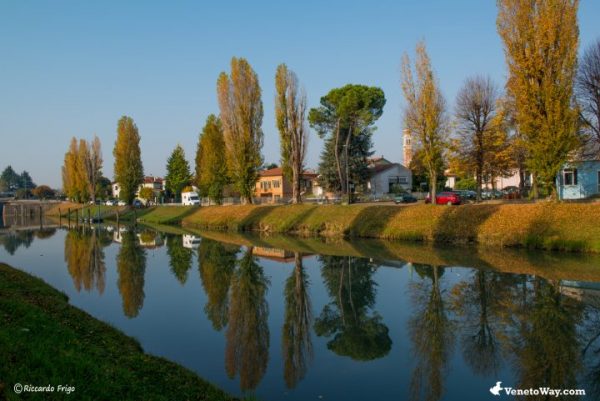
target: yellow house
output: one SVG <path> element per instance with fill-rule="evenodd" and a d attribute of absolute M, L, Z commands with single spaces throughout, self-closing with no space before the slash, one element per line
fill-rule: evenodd
<path fill-rule="evenodd" d="M 291 198 L 293 192 L 291 182 L 283 177 L 283 169 L 280 167 L 270 169 L 261 171 L 260 175 L 255 187 L 255 197 L 267 202 L 279 202 Z M 313 182 L 316 180 L 317 174 L 311 173 L 305 171 L 302 176 L 301 183 L 301 192 L 304 194 L 312 191 Z"/>

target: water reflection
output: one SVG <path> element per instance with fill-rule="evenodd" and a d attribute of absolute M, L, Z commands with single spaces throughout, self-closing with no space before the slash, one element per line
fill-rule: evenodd
<path fill-rule="evenodd" d="M 392 342 L 388 334 L 388 327 L 382 322 L 382 318 L 374 309 L 376 292 L 375 288 L 376 284 L 372 277 L 377 266 L 368 259 L 362 258 L 331 256 L 321 256 L 319 259 L 322 264 L 321 274 L 331 300 L 324 308 L 314 325 L 315 331 L 318 336 L 333 337 L 327 344 L 328 348 L 339 355 L 346 356 L 356 360 L 366 361 L 383 357 L 390 351 Z"/>
<path fill-rule="evenodd" d="M 167 253 L 169 257 L 169 264 L 172 272 L 177 279 L 182 285 L 186 283 L 188 276 L 188 272 L 192 267 L 192 262 L 193 252 L 191 248 L 184 246 L 184 241 L 182 236 L 174 235 L 167 235 L 166 241 Z"/>
<path fill-rule="evenodd" d="M 220 350 L 217 356 L 223 363 L 216 372 L 214 360 L 199 356 L 188 366 L 215 381 L 234 378 L 235 390 L 256 390 L 260 399 L 281 399 L 281 393 L 272 392 L 279 382 L 288 399 L 301 399 L 317 375 L 326 383 L 343 377 L 355 386 L 388 386 L 386 398 L 425 400 L 481 399 L 482 393 L 470 398 L 458 397 L 455 383 L 449 381 L 450 372 L 461 388 L 483 383 L 485 391 L 498 380 L 514 388 L 586 388 L 589 399 L 600 399 L 600 283 L 600 275 L 591 255 L 585 261 L 569 256 L 547 255 L 536 260 L 530 254 L 494 263 L 498 255 L 485 253 L 485 262 L 472 268 L 452 267 L 460 257 L 450 251 L 389 245 L 389 252 L 374 244 L 374 257 L 360 252 L 348 257 L 356 248 L 367 249 L 372 245 L 365 242 L 353 248 L 344 243 L 328 248 L 326 243 L 289 242 L 291 249 L 280 249 L 270 239 L 221 235 L 225 242 L 190 234 L 167 234 L 151 229 L 136 230 L 124 227 L 108 230 L 83 226 L 57 234 L 56 229 L 13 231 L 0 237 L 2 259 L 39 264 L 40 277 L 48 270 L 42 258 L 17 259 L 28 252 L 39 254 L 38 243 L 57 243 L 64 252 L 64 273 L 72 297 L 84 297 L 94 290 L 103 298 L 93 306 L 102 309 L 103 300 L 112 297 L 128 323 L 117 327 L 127 330 L 131 326 L 144 346 L 144 332 L 160 331 L 163 321 L 152 322 L 152 316 L 170 319 L 147 302 L 148 314 L 140 315 L 146 297 L 161 297 L 161 306 L 175 308 L 184 318 L 168 320 L 170 329 L 154 351 L 163 356 L 179 355 L 169 347 L 191 335 L 193 343 Z M 155 281 L 167 279 L 174 283 L 164 303 L 164 293 L 151 292 Z M 393 366 L 403 367 L 398 374 L 407 385 L 381 381 Z M 190 279 L 190 273 L 197 259 L 200 280 Z M 362 399 L 348 390 L 343 399 Z M 568 280 L 570 275 L 594 280 Z M 271 332 L 281 336 L 271 344 Z M 381 277 L 395 277 L 393 284 Z M 116 282 L 118 292 L 109 289 Z"/>
<path fill-rule="evenodd" d="M 122 299 L 123 312 L 127 317 L 132 318 L 138 315 L 143 305 L 145 295 L 144 292 L 144 287 L 146 263 L 146 252 L 139 242 L 136 234 L 132 231 L 128 231 L 120 232 L 121 246 L 117 255 L 116 263 L 118 274 L 118 286 Z"/>
<path fill-rule="evenodd" d="M 65 241 L 65 250 L 64 255 L 68 270 L 73 280 L 74 285 L 78 292 L 83 288 L 89 292 L 95 287 L 100 294 L 104 293 L 105 286 L 105 274 L 106 270 L 105 259 L 103 248 L 107 246 L 112 242 L 109 234 L 103 230 L 93 230 L 82 227 L 79 229 L 71 230 L 66 234 Z"/>
<path fill-rule="evenodd" d="M 226 244 L 208 239 L 203 239 L 199 246 L 198 254 L 200 275 L 203 288 L 207 296 L 207 302 L 204 308 L 205 313 L 207 317 L 211 322 L 214 329 L 220 331 L 227 325 L 229 312 L 229 290 L 237 260 L 236 256 L 240 249 L 239 246 Z"/>
<path fill-rule="evenodd" d="M 228 376 L 232 378 L 238 373 L 240 377 L 240 386 L 242 390 L 254 389 L 258 385 L 266 370 L 269 357 L 269 348 L 268 305 L 265 298 L 269 283 L 250 246 L 238 262 L 231 281 L 231 304 L 229 310 L 228 326 L 226 336 L 225 364 Z"/>
<path fill-rule="evenodd" d="M 285 314 L 282 332 L 282 353 L 284 369 L 284 379 L 288 388 L 294 388 L 304 377 L 313 356 L 313 349 L 310 330 L 313 322 L 313 317 L 309 291 L 309 285 L 308 276 L 303 266 L 302 255 L 298 252 L 294 252 L 294 268 L 286 281 L 284 294 L 285 298 Z"/>

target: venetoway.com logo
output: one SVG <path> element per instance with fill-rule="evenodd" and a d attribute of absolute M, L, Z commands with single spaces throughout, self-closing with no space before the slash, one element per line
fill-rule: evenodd
<path fill-rule="evenodd" d="M 548 387 L 543 387 L 523 389 L 508 387 L 502 387 L 502 381 L 497 381 L 495 385 L 488 390 L 495 396 L 500 396 L 503 394 L 511 396 L 538 396 L 542 395 L 554 397 L 569 396 L 585 396 L 585 389 L 556 389 Z"/>

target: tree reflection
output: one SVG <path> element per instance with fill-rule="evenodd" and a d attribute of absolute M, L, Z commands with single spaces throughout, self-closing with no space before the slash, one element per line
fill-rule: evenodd
<path fill-rule="evenodd" d="M 415 265 L 415 270 L 424 279 L 411 284 L 410 288 L 415 312 L 408 325 L 411 338 L 414 345 L 414 350 L 417 362 L 411 381 L 411 393 L 412 399 L 419 399 L 424 391 L 426 400 L 435 401 L 441 399 L 444 389 L 444 374 L 452 352 L 454 342 L 453 329 L 453 323 L 448 315 L 441 284 L 441 277 L 444 272 L 442 268 L 435 266 Z"/>
<path fill-rule="evenodd" d="M 22 230 L 18 231 L 4 235 L 0 235 L 0 242 L 8 253 L 13 256 L 18 248 L 22 246 L 28 248 L 32 243 L 34 239 L 34 231 L 30 230 Z"/>
<path fill-rule="evenodd" d="M 295 265 L 293 272 L 286 281 L 285 288 L 285 314 L 282 332 L 282 353 L 284 361 L 284 378 L 288 388 L 294 388 L 299 381 L 304 377 L 309 363 L 312 358 L 312 344 L 310 330 L 313 318 L 308 288 L 309 284 L 307 275 L 303 267 L 301 255 L 296 251 L 294 255 Z"/>
<path fill-rule="evenodd" d="M 383 357 L 390 351 L 392 342 L 388 334 L 389 330 L 378 313 L 374 311 L 369 315 L 375 303 L 375 283 L 372 277 L 375 265 L 367 259 L 350 257 L 328 256 L 321 256 L 322 268 L 322 276 L 332 302 L 325 306 L 314 326 L 316 334 L 320 336 L 333 337 L 327 344 L 328 348 L 339 355 L 346 356 L 356 360 L 371 360 Z"/>
<path fill-rule="evenodd" d="M 501 303 L 507 296 L 511 297 L 510 287 L 514 284 L 513 280 L 504 280 L 505 276 L 491 271 L 477 270 L 466 279 L 452 288 L 452 304 L 457 316 L 457 327 L 460 334 L 460 342 L 464 359 L 477 375 L 488 376 L 497 373 L 501 365 L 502 355 L 500 338 L 504 336 L 504 326 L 501 317 L 503 307 Z"/>
<path fill-rule="evenodd" d="M 239 251 L 239 247 L 204 238 L 202 238 L 198 251 L 200 276 L 203 287 L 207 295 L 207 302 L 204 308 L 206 315 L 211 322 L 214 329 L 219 331 L 224 328 L 227 324 L 229 308 L 229 299 L 228 295 L 231 281 L 236 265 L 236 256 Z"/>
<path fill-rule="evenodd" d="M 117 256 L 118 284 L 119 290 L 122 297 L 124 314 L 128 317 L 136 317 L 143 305 L 144 297 L 144 278 L 146 263 L 146 255 L 145 251 L 138 242 L 136 234 L 132 231 L 126 231 L 122 233 L 122 243 Z"/>
<path fill-rule="evenodd" d="M 251 247 L 249 248 L 238 263 L 238 267 L 234 273 L 231 282 L 231 303 L 229 311 L 229 321 L 226 338 L 227 342 L 225 364 L 228 375 L 233 378 L 238 372 L 240 376 L 240 385 L 242 390 L 253 389 L 257 386 L 265 373 L 268 361 L 269 336 L 268 317 L 268 305 L 265 298 L 269 283 L 261 267 L 253 256 Z"/>
<path fill-rule="evenodd" d="M 582 366 L 581 361 L 580 342 L 577 335 L 577 325 L 581 318 L 581 305 L 575 300 L 565 296 L 560 293 L 558 286 L 536 277 L 532 283 L 532 296 L 527 304 L 527 320 L 520 325 L 519 336 L 514 340 L 517 359 L 517 367 L 519 374 L 519 387 L 524 388 L 547 386 L 551 388 L 576 388 L 578 374 Z"/>
<path fill-rule="evenodd" d="M 179 235 L 168 235 L 166 239 L 167 253 L 169 257 L 171 270 L 179 282 L 183 285 L 187 281 L 188 273 L 192 266 L 192 262 L 193 250 L 183 247 L 183 237 Z"/>
<path fill-rule="evenodd" d="M 74 285 L 78 292 L 83 288 L 89 292 L 95 287 L 101 295 L 105 288 L 105 276 L 106 268 L 103 247 L 110 243 L 110 239 L 105 235 L 97 230 L 90 230 L 83 228 L 76 230 L 69 230 L 66 235 L 65 240 L 65 248 L 64 257 L 69 272 L 73 280 Z"/>

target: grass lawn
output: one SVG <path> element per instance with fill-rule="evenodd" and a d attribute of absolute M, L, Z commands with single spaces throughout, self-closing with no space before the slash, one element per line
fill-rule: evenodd
<path fill-rule="evenodd" d="M 541 249 L 571 251 L 600 252 L 600 203 L 589 203 L 583 204 L 541 202 L 530 204 L 473 204 L 458 206 L 416 205 L 412 206 L 376 205 L 355 204 L 350 205 L 216 206 L 199 208 L 188 216 L 183 217 L 182 223 L 184 227 L 237 231 L 253 231 L 309 235 L 393 239 L 442 243 L 477 243 L 505 247 L 521 247 Z"/>
<path fill-rule="evenodd" d="M 230 396 L 183 367 L 165 359 L 145 354 L 138 343 L 118 330 L 94 318 L 69 304 L 66 296 L 40 280 L 0 262 L 0 367 L 0 400 L 51 400 L 55 399 L 98 400 L 233 400 Z M 63 393 L 32 393 L 16 395 L 12 389 L 16 383 L 46 386 L 70 385 L 76 388 L 69 396 Z"/>

